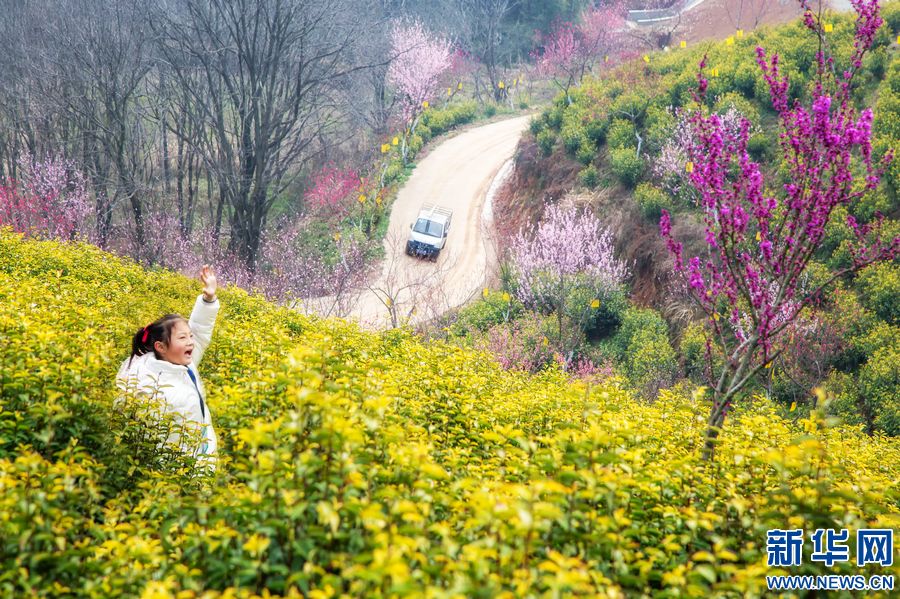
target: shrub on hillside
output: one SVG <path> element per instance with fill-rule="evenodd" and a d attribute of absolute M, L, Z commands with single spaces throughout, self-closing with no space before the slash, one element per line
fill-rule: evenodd
<path fill-rule="evenodd" d="M 581 163 L 585 165 L 590 165 L 596 157 L 597 150 L 593 143 L 585 136 L 581 141 L 581 142 L 575 153 L 575 158 Z"/>
<path fill-rule="evenodd" d="M 629 148 L 619 148 L 610 150 L 609 157 L 611 169 L 614 175 L 625 185 L 633 188 L 643 176 L 645 166 L 643 158 L 637 155 L 635 149 Z"/>
<path fill-rule="evenodd" d="M 878 317 L 891 324 L 900 324 L 900 266 L 894 262 L 887 262 L 871 266 L 860 273 L 857 282 L 860 289 L 860 295 L 863 305 L 874 312 Z"/>
<path fill-rule="evenodd" d="M 654 221 L 658 221 L 661 215 L 663 209 L 672 211 L 672 203 L 671 199 L 664 191 L 649 183 L 639 183 L 635 189 L 633 197 L 645 218 Z"/>
<path fill-rule="evenodd" d="M 597 168 L 592 163 L 579 171 L 578 177 L 581 184 L 590 189 L 594 189 L 598 185 L 600 177 Z"/>
<path fill-rule="evenodd" d="M 776 145 L 771 138 L 762 132 L 758 132 L 750 136 L 747 148 L 750 155 L 754 160 L 765 162 L 769 161 L 775 156 Z"/>
<path fill-rule="evenodd" d="M 727 92 L 718 96 L 713 107 L 714 111 L 723 115 L 728 114 L 732 110 L 746 118 L 750 121 L 755 128 L 759 127 L 760 119 L 759 112 L 755 104 L 741 95 L 735 92 Z M 754 68 L 752 72 L 757 71 Z"/>
<path fill-rule="evenodd" d="M 707 358 L 706 334 L 703 325 L 698 322 L 693 322 L 684 329 L 680 340 L 679 349 L 684 375 L 696 384 L 705 383 L 709 378 Z M 715 347 L 710 347 L 710 351 L 715 351 Z"/>
<path fill-rule="evenodd" d="M 636 146 L 637 142 L 633 123 L 625 119 L 614 119 L 609 128 L 606 138 L 607 145 L 609 149 L 626 148 L 630 148 L 636 151 Z"/>
<path fill-rule="evenodd" d="M 588 142 L 583 126 L 579 123 L 566 123 L 562 128 L 560 135 L 564 148 L 568 154 L 574 157 L 582 145 Z"/>
<path fill-rule="evenodd" d="M 669 341 L 667 325 L 660 315 L 653 310 L 630 307 L 623 312 L 621 326 L 605 345 L 622 368 L 632 387 L 640 391 L 645 397 L 654 398 L 659 390 L 672 384 L 678 373 L 676 354 Z"/>
<path fill-rule="evenodd" d="M 835 398 L 828 406 L 828 412 L 838 416 L 846 423 L 862 425 L 869 433 L 882 432 L 892 436 L 900 436 L 900 365 L 900 346 L 897 341 L 897 331 L 894 327 L 892 338 L 885 340 L 886 344 L 875 348 L 856 376 L 838 371 L 833 372 L 825 383 L 825 387 Z"/>
<path fill-rule="evenodd" d="M 496 325 L 514 320 L 523 312 L 523 305 L 515 296 L 507 292 L 499 291 L 487 291 L 480 300 L 464 307 L 455 315 L 455 320 L 449 327 L 451 335 L 458 337 L 471 337 L 477 333 L 484 332 Z"/>
<path fill-rule="evenodd" d="M 543 156 L 547 157 L 551 155 L 557 138 L 556 134 L 551 130 L 545 129 L 538 134 L 536 139 Z"/>
<path fill-rule="evenodd" d="M 435 136 L 445 133 L 455 127 L 472 122 L 477 117 L 478 109 L 477 103 L 473 100 L 450 104 L 442 108 L 431 108 L 424 114 L 420 126 L 425 125 L 429 128 L 432 135 Z"/>

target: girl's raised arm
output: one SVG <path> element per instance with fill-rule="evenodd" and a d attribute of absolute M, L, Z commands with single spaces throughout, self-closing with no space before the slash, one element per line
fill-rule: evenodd
<path fill-rule="evenodd" d="M 189 320 L 189 325 L 194 337 L 195 345 L 192 357 L 193 366 L 198 366 L 206 349 L 210 343 L 217 313 L 220 305 L 216 296 L 217 286 L 216 276 L 207 264 L 201 269 L 200 279 L 204 286 L 202 295 L 197 298 Z"/>

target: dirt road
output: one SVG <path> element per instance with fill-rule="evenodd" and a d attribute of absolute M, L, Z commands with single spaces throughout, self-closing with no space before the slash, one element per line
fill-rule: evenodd
<path fill-rule="evenodd" d="M 492 262 L 491 242 L 488 238 L 490 211 L 485 201 L 491 186 L 501 169 L 510 159 L 531 117 L 525 116 L 497 122 L 463 132 L 435 147 L 416 167 L 407 183 L 401 188 L 392 207 L 385 247 L 386 256 L 380 274 L 369 286 L 347 301 L 348 309 L 331 313 L 359 321 L 365 328 L 378 329 L 390 327 L 395 321 L 415 323 L 432 318 L 480 293 Z M 405 244 L 422 202 L 434 203 L 454 210 L 445 248 L 435 263 L 405 256 Z M 307 304 L 305 309 L 322 314 L 330 311 L 320 301 L 319 305 Z"/>

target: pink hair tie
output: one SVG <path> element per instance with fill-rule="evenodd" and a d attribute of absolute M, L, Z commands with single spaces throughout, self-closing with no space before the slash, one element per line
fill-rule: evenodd
<path fill-rule="evenodd" d="M 149 335 L 149 327 L 144 327 L 143 331 L 142 342 L 142 343 L 146 343 Z"/>

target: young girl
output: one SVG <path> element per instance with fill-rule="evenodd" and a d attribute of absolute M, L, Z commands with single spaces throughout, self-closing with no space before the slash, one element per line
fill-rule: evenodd
<path fill-rule="evenodd" d="M 203 388 L 197 369 L 204 352 L 210 343 L 219 305 L 216 295 L 218 281 L 208 265 L 202 268 L 200 279 L 204 286 L 202 295 L 198 296 L 188 321 L 176 314 L 168 314 L 137 331 L 133 338 L 131 357 L 123 362 L 117 376 L 117 386 L 124 391 L 130 390 L 138 395 L 159 401 L 160 407 L 173 415 L 175 427 L 184 426 L 185 430 L 198 433 L 199 443 L 187 443 L 178 432 L 170 435 L 167 441 L 215 470 L 217 442 Z"/>

